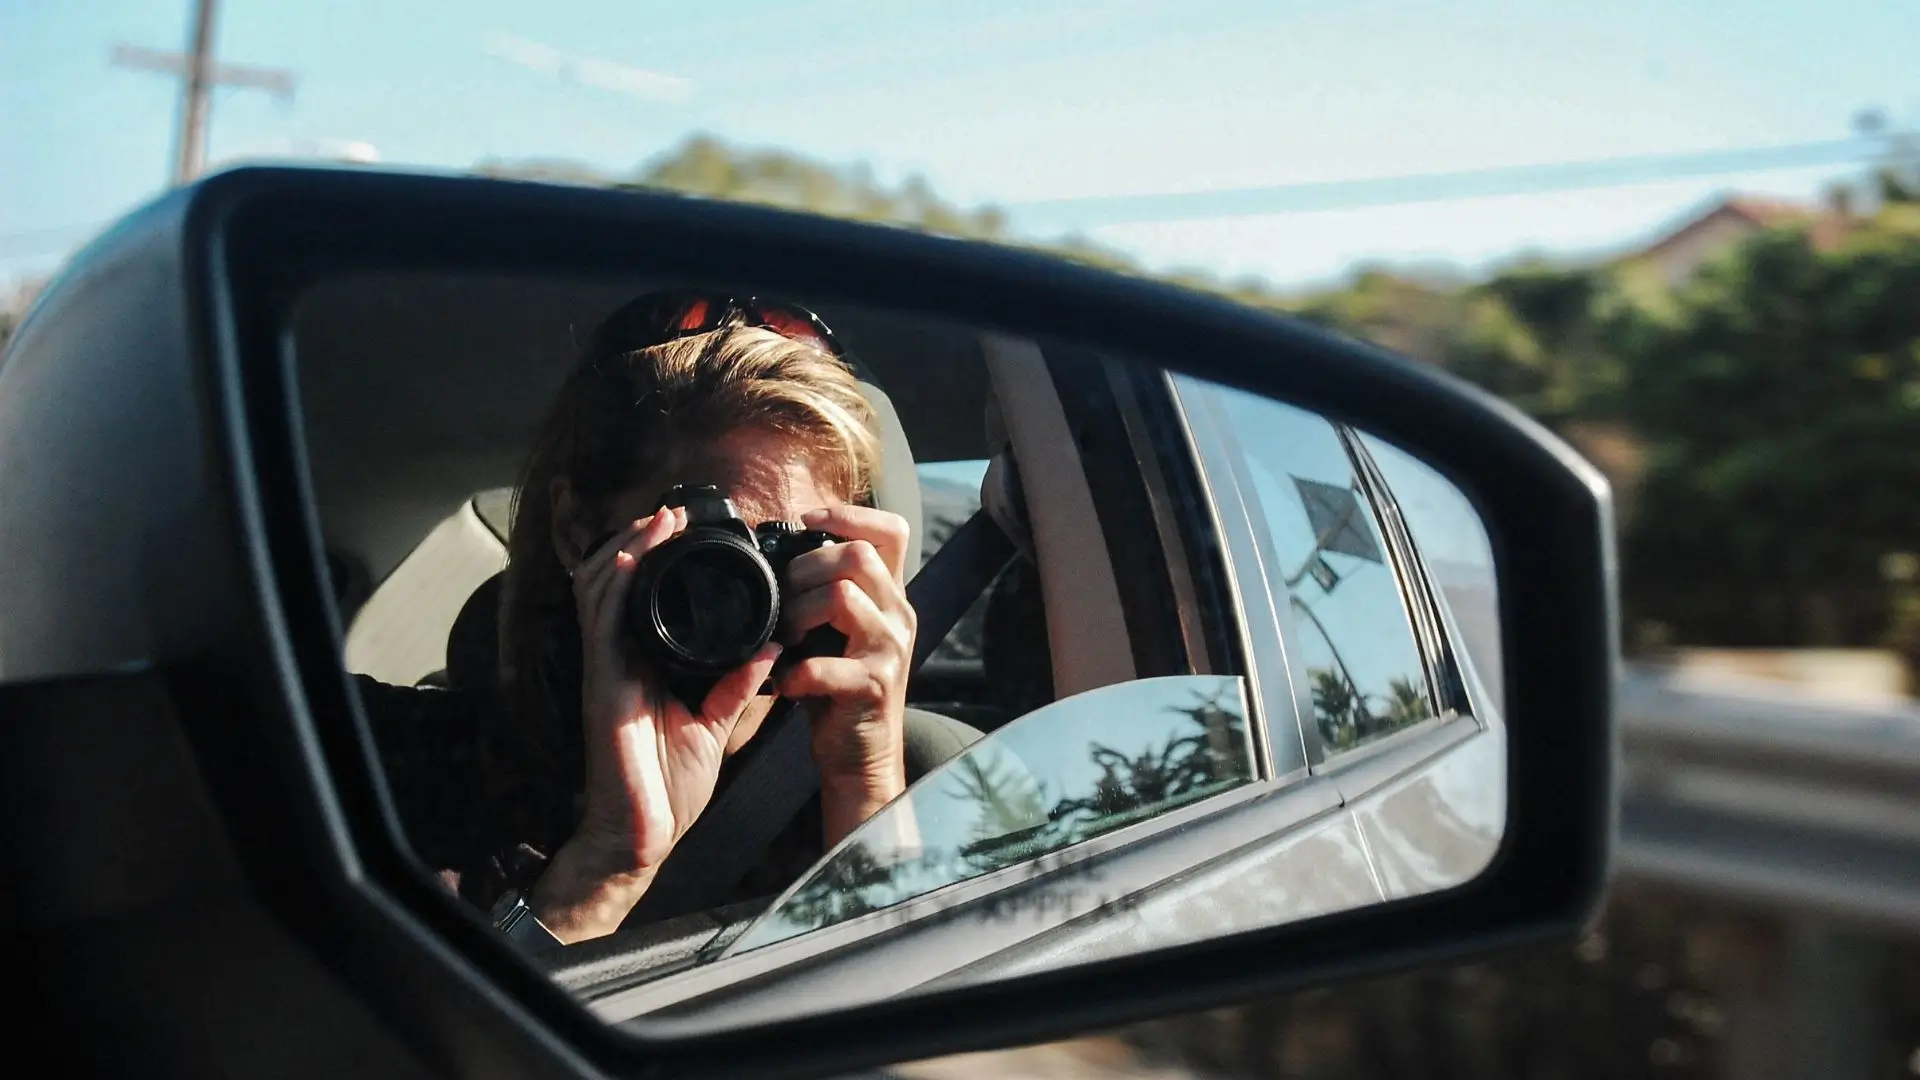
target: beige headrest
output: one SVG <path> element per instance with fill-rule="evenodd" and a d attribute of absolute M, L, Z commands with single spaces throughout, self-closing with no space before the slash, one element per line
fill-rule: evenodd
<path fill-rule="evenodd" d="M 882 463 L 873 483 L 875 505 L 905 518 L 911 530 L 905 562 L 906 574 L 910 578 L 919 570 L 922 545 L 922 505 L 919 478 L 911 448 L 894 407 L 885 392 L 872 383 L 863 381 L 859 384 L 875 411 L 882 442 Z"/>

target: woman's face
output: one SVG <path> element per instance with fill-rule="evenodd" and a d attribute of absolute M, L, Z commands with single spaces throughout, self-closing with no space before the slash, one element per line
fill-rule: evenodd
<path fill-rule="evenodd" d="M 678 467 L 648 477 L 614 499 L 599 520 L 578 521 L 564 487 L 557 492 L 556 521 L 574 522 L 563 532 L 555 532 L 556 556 L 570 569 L 599 537 L 625 529 L 631 522 L 655 514 L 665 493 L 675 485 L 713 484 L 728 496 L 741 517 L 752 526 L 774 520 L 797 521 L 808 511 L 842 505 L 846 500 L 816 476 L 810 456 L 781 433 L 745 428 L 691 453 Z M 764 696 L 750 705 L 736 728 L 727 750 L 736 750 L 756 733 L 774 701 Z"/>

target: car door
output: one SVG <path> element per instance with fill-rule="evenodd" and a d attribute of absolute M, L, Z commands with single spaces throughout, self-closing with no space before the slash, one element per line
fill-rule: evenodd
<path fill-rule="evenodd" d="M 1503 728 L 1498 706 L 1480 667 L 1497 663 L 1498 642 L 1481 633 L 1475 654 L 1465 649 L 1462 612 L 1477 626 L 1496 625 L 1490 545 L 1470 502 L 1448 480 L 1392 447 L 1304 409 L 1177 375 L 1171 381 L 1197 445 L 1233 562 L 1233 579 L 1254 636 L 1276 633 L 1282 646 L 1253 650 L 1262 695 L 1276 698 L 1284 685 L 1292 696 L 1306 771 L 1338 785 L 1345 813 L 1304 832 L 1344 846 L 1357 844 L 1384 897 L 1399 897 L 1464 883 L 1482 870 L 1498 845 L 1505 817 Z M 1437 589 L 1422 547 L 1466 552 L 1453 561 L 1484 576 L 1461 575 L 1479 591 Z M 1416 492 L 1417 521 L 1408 521 L 1397 492 Z M 1219 885 L 1224 895 L 1236 895 L 1249 884 L 1225 878 Z M 1389 460 L 1395 484 L 1377 461 Z"/>
<path fill-rule="evenodd" d="M 1498 704 L 1478 669 L 1498 662 L 1497 634 L 1478 636 L 1477 667 L 1462 626 L 1497 626 L 1490 543 L 1471 504 L 1450 482 L 1408 455 L 1310 412 L 1183 376 L 1164 380 L 1171 421 L 1191 447 L 1191 464 L 1204 486 L 1209 530 L 1230 584 L 1237 630 L 1251 663 L 1246 684 L 1262 706 L 1277 767 L 1266 785 L 1277 805 L 1293 799 L 1293 813 L 1266 813 L 1252 839 L 1152 884 L 1115 907 L 1065 923 L 941 981 L 941 985 L 1001 978 L 1164 947 L 1461 884 L 1479 874 L 1498 846 L 1504 819 L 1504 741 Z M 1437 588 L 1422 545 L 1448 555 L 1456 589 Z M 1222 815 L 1250 817 L 1268 809 L 1258 799 Z M 1404 513 L 1396 492 L 1413 493 L 1413 514 Z"/>

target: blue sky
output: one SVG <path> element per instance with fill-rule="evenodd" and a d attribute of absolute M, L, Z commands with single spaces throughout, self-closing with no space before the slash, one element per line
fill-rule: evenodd
<path fill-rule="evenodd" d="M 216 39 L 222 60 L 292 69 L 300 81 L 293 102 L 233 89 L 217 94 L 210 144 L 214 161 L 327 154 L 349 143 L 371 145 L 385 163 L 462 169 L 487 156 L 567 158 L 622 172 L 698 130 L 745 144 L 786 147 L 832 163 L 868 162 L 883 179 L 920 171 L 950 200 L 1016 203 L 1015 223 L 1042 232 L 1054 220 L 1016 204 L 1057 198 L 1150 194 L 1779 144 L 1844 137 L 1855 109 L 1879 105 L 1904 124 L 1920 123 L 1920 82 L 1911 59 L 1920 37 L 1920 0 L 1779 0 L 1510 4 L 1462 0 L 1443 6 L 1392 0 L 1240 0 L 1203 6 L 1169 0 L 1072 0 L 955 4 L 921 0 L 635 4 L 618 0 L 224 0 Z M 109 66 L 115 42 L 175 50 L 185 42 L 188 0 L 105 0 L 85 5 L 0 1 L 0 281 L 48 269 L 93 228 L 158 191 L 167 179 L 177 90 L 166 78 Z M 1297 283 L 1328 277 L 1368 259 L 1477 265 L 1524 250 L 1587 251 L 1640 237 L 1723 189 L 1808 198 L 1845 167 L 1825 166 L 1587 191 L 1090 228 L 1091 235 L 1163 267 L 1194 266 Z"/>

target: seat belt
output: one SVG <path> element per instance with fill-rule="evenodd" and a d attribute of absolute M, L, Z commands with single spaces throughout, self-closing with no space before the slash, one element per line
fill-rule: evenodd
<path fill-rule="evenodd" d="M 788 702 L 771 715 L 762 731 L 741 750 L 737 771 L 680 840 L 623 926 L 643 925 L 721 906 L 819 789 L 820 778 L 811 756 L 810 722 L 802 702 Z M 919 620 L 909 674 L 917 671 L 959 620 L 1013 558 L 1019 549 L 984 508 L 960 526 L 905 588 Z"/>

